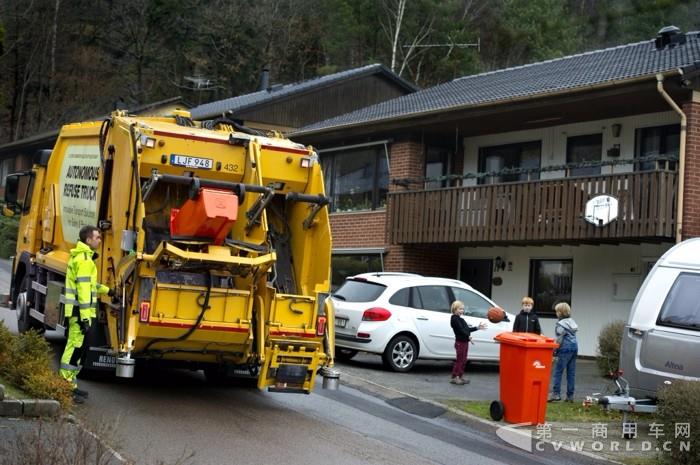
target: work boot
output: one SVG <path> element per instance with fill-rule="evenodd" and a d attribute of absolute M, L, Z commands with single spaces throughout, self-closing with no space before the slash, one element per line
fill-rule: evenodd
<path fill-rule="evenodd" d="M 573 399 L 574 401 L 573 397 L 567 396 L 566 400 L 564 401 L 566 402 L 573 403 Z"/>
<path fill-rule="evenodd" d="M 80 396 L 84 398 L 88 398 L 89 397 L 89 393 L 86 391 L 79 389 L 77 387 L 73 389 L 73 394 Z"/>
<path fill-rule="evenodd" d="M 557 402 L 562 400 L 560 395 L 558 394 L 552 394 L 548 400 L 548 402 Z"/>
<path fill-rule="evenodd" d="M 73 403 L 76 404 L 84 404 L 86 399 L 82 396 L 79 395 L 75 393 L 73 395 Z"/>

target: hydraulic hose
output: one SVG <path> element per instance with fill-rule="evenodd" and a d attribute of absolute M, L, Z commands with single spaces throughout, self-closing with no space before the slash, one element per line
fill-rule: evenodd
<path fill-rule="evenodd" d="M 203 318 L 205 311 L 210 308 L 209 305 L 209 301 L 211 292 L 212 282 L 211 274 L 207 272 L 207 289 L 202 303 L 201 304 L 201 311 L 196 321 L 192 327 L 188 329 L 185 333 L 178 337 L 173 339 L 163 338 L 157 338 L 152 340 L 144 347 L 143 352 L 147 352 L 148 350 L 153 344 L 161 342 L 175 342 L 185 340 L 197 329 Z"/>

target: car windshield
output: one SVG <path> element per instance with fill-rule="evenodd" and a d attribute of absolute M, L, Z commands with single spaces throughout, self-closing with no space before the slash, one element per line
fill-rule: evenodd
<path fill-rule="evenodd" d="M 376 283 L 349 279 L 334 293 L 334 296 L 342 300 L 350 302 L 368 302 L 376 300 L 386 288 L 386 286 Z"/>

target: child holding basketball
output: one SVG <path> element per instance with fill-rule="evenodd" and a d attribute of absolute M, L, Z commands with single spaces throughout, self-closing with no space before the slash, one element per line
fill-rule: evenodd
<path fill-rule="evenodd" d="M 468 345 L 471 338 L 471 332 L 486 328 L 486 324 L 482 322 L 478 327 L 469 326 L 465 320 L 461 317 L 464 313 L 464 303 L 456 299 L 451 306 L 451 326 L 455 335 L 455 341 L 456 359 L 454 363 L 450 383 L 458 385 L 468 384 L 470 380 L 464 380 L 463 377 L 465 366 L 467 361 Z"/>

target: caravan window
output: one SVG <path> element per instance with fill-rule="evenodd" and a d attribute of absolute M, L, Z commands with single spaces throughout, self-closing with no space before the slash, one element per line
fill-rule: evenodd
<path fill-rule="evenodd" d="M 690 273 L 681 273 L 676 280 L 671 289 L 663 305 L 657 324 L 666 326 L 670 326 L 695 330 L 700 330 L 700 274 Z"/>

